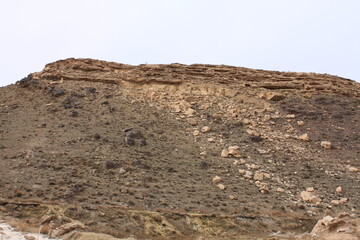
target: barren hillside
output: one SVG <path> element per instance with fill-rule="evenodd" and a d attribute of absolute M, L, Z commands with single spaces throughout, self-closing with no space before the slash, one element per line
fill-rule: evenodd
<path fill-rule="evenodd" d="M 311 230 L 317 221 L 324 216 L 347 212 L 350 218 L 358 218 L 360 203 L 360 84 L 348 79 L 322 74 L 267 71 L 228 66 L 195 64 L 146 65 L 134 66 L 89 59 L 66 59 L 46 65 L 43 71 L 31 74 L 17 83 L 0 89 L 0 217 L 24 227 L 66 239 L 76 239 L 74 231 L 104 233 L 118 238 L 155 239 L 294 239 L 296 235 Z"/>

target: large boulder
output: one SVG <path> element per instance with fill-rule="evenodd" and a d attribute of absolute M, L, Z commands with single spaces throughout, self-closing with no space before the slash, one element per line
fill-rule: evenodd
<path fill-rule="evenodd" d="M 317 222 L 310 234 L 304 234 L 296 240 L 360 240 L 360 218 L 354 218 L 347 214 L 342 214 L 334 218 L 330 216 L 326 216 L 322 219 Z"/>

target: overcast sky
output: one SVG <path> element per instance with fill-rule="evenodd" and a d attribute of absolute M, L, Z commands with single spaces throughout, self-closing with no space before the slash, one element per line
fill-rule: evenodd
<path fill-rule="evenodd" d="M 182 63 L 186 64 L 199 63 L 232 65 L 259 69 L 325 73 L 336 75 L 360 81 L 360 0 L 139 0 L 0 0 L 0 86 L 11 84 L 33 72 L 41 71 L 45 64 L 61 59 L 72 57 L 81 58 L 92 58 L 129 64 Z"/>

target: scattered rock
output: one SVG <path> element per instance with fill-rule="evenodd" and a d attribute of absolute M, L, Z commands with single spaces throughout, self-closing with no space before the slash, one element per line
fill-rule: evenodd
<path fill-rule="evenodd" d="M 245 171 L 245 173 L 244 177 L 248 179 L 252 179 L 253 177 L 253 173 L 250 171 Z"/>
<path fill-rule="evenodd" d="M 342 198 L 339 200 L 333 200 L 330 202 L 334 205 L 340 205 L 345 203 L 349 201 L 348 200 L 347 198 Z"/>
<path fill-rule="evenodd" d="M 257 181 L 255 183 L 258 188 L 259 186 L 259 191 L 262 193 L 269 193 L 270 191 L 267 185 L 268 184 L 263 182 Z"/>
<path fill-rule="evenodd" d="M 238 146 L 229 146 L 228 148 L 228 152 L 229 156 L 234 156 L 232 157 L 240 158 L 241 156 L 240 152 L 239 151 L 240 147 Z"/>
<path fill-rule="evenodd" d="M 200 151 L 200 156 L 206 156 L 207 154 L 207 152 L 205 151 L 201 152 Z"/>
<path fill-rule="evenodd" d="M 243 119 L 242 123 L 246 125 L 249 125 L 250 124 L 250 120 L 248 119 Z"/>
<path fill-rule="evenodd" d="M 326 149 L 331 149 L 332 147 L 332 143 L 328 141 L 321 141 L 320 145 L 322 145 L 320 146 Z"/>
<path fill-rule="evenodd" d="M 205 133 L 210 132 L 211 128 L 207 126 L 205 126 L 202 128 L 202 132 Z"/>
<path fill-rule="evenodd" d="M 218 184 L 217 186 L 220 190 L 224 190 L 226 188 L 225 185 L 221 184 Z"/>
<path fill-rule="evenodd" d="M 52 96 L 57 97 L 59 97 L 65 94 L 65 90 L 63 88 L 59 87 L 52 87 L 54 88 L 50 88 L 50 90 L 49 90 L 52 95 Z"/>
<path fill-rule="evenodd" d="M 187 121 L 191 126 L 196 126 L 198 123 L 196 119 L 194 118 L 188 118 Z"/>
<path fill-rule="evenodd" d="M 196 112 L 197 111 L 191 108 L 188 109 L 183 113 L 188 116 L 193 116 Z"/>
<path fill-rule="evenodd" d="M 229 151 L 227 149 L 223 149 L 221 153 L 221 157 L 225 158 L 229 157 Z"/>
<path fill-rule="evenodd" d="M 147 142 L 140 130 L 136 130 L 136 129 L 129 128 L 124 130 L 126 137 L 125 136 L 125 141 L 128 146 L 133 146 L 136 144 L 143 146 L 147 145 Z"/>
<path fill-rule="evenodd" d="M 201 133 L 197 130 L 194 130 L 193 135 L 195 136 L 197 136 Z"/>
<path fill-rule="evenodd" d="M 289 114 L 285 116 L 287 117 L 285 118 L 289 119 L 293 119 L 297 116 L 294 114 Z"/>
<path fill-rule="evenodd" d="M 222 178 L 218 176 L 215 176 L 212 180 L 213 183 L 217 183 L 222 181 Z"/>
<path fill-rule="evenodd" d="M 298 139 L 304 141 L 309 141 L 310 138 L 309 137 L 307 133 L 304 134 L 299 136 L 298 135 Z"/>
<path fill-rule="evenodd" d="M 231 200 L 235 200 L 237 198 L 233 195 L 229 195 L 228 198 Z"/>
<path fill-rule="evenodd" d="M 276 192 L 283 193 L 285 192 L 285 189 L 284 189 L 280 187 L 279 186 L 276 190 Z"/>
<path fill-rule="evenodd" d="M 71 114 L 72 117 L 78 117 L 79 113 L 76 111 L 72 111 Z"/>
<path fill-rule="evenodd" d="M 262 137 L 258 136 L 250 136 L 250 141 L 255 142 L 260 142 L 264 140 Z"/>
<path fill-rule="evenodd" d="M 339 193 L 343 192 L 342 191 L 342 187 L 340 186 L 336 188 L 336 192 Z"/>
<path fill-rule="evenodd" d="M 304 191 L 303 190 L 300 194 L 301 197 L 304 202 L 308 202 L 312 203 L 317 204 L 321 202 L 321 199 L 319 197 L 315 196 L 314 192 Z"/>
<path fill-rule="evenodd" d="M 88 93 L 95 93 L 96 92 L 96 88 L 92 87 L 89 87 L 85 88 L 85 91 Z"/>
<path fill-rule="evenodd" d="M 280 101 L 286 98 L 285 97 L 285 96 L 279 93 L 273 92 L 267 91 L 269 92 L 267 92 L 260 94 L 260 98 L 267 100 L 276 101 Z"/>
<path fill-rule="evenodd" d="M 312 187 L 309 187 L 305 190 L 308 192 L 314 192 L 316 190 Z"/>
<path fill-rule="evenodd" d="M 297 121 L 297 125 L 299 126 L 303 126 L 305 124 L 304 121 Z"/>
<path fill-rule="evenodd" d="M 351 166 L 348 166 L 349 173 L 350 172 L 359 172 L 359 169 L 355 167 Z"/>
<path fill-rule="evenodd" d="M 254 177 L 253 175 L 254 180 L 259 181 L 263 181 L 264 179 L 264 173 L 260 172 L 256 171 L 258 172 L 255 172 Z"/>

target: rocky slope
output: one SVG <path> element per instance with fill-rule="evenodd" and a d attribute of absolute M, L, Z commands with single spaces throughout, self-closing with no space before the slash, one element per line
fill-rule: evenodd
<path fill-rule="evenodd" d="M 18 219 L 29 228 L 58 237 L 75 230 L 108 234 L 118 238 L 131 237 L 138 239 L 216 239 L 225 237 L 229 239 L 292 239 L 299 233 L 310 231 L 317 221 L 325 215 L 333 215 L 345 211 L 353 218 L 358 217 L 360 200 L 360 138 L 360 85 L 354 81 L 330 75 L 307 73 L 274 72 L 227 66 L 203 65 L 146 65 L 134 66 L 89 59 L 66 59 L 47 65 L 42 72 L 32 74 L 17 83 L 0 89 L 0 173 L 0 214 L 6 219 Z"/>

